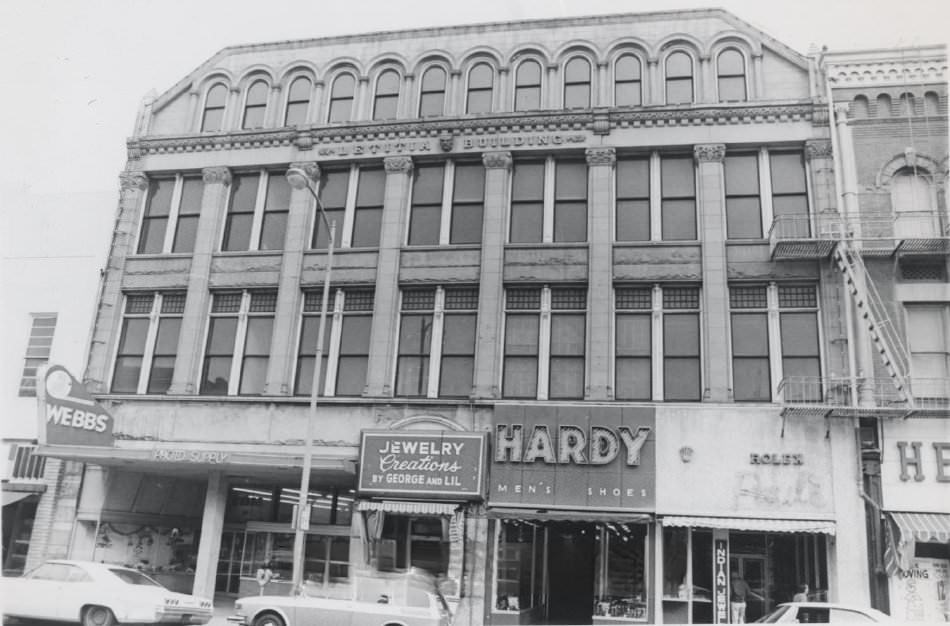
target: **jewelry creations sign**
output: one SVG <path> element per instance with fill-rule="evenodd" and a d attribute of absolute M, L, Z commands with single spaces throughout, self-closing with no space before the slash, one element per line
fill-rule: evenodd
<path fill-rule="evenodd" d="M 484 471 L 487 448 L 486 433 L 363 431 L 362 436 L 359 471 L 358 491 L 362 495 L 439 497 L 470 500 L 483 498 Z"/>

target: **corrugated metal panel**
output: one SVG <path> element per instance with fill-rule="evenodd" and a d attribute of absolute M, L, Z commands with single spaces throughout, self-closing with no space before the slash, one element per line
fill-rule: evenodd
<path fill-rule="evenodd" d="M 423 515 L 453 515 L 460 505 L 456 503 L 432 502 L 404 501 L 380 501 L 360 500 L 358 503 L 358 510 L 363 511 L 383 511 L 387 513 L 397 513 Z"/>
<path fill-rule="evenodd" d="M 740 531 L 774 532 L 791 533 L 817 533 L 835 535 L 835 525 L 833 521 L 744 518 L 673 516 L 663 516 L 662 525 L 666 527 L 674 526 L 724 529 Z"/>

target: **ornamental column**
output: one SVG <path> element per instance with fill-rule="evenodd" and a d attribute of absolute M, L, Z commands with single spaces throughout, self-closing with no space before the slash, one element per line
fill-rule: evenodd
<path fill-rule="evenodd" d="M 697 162 L 697 183 L 698 190 L 697 205 L 699 228 L 699 238 L 701 242 L 703 311 L 705 324 L 703 331 L 703 367 L 705 386 L 703 401 L 727 402 L 732 400 L 731 377 L 731 367 L 723 365 L 729 352 L 729 340 L 730 336 L 726 252 L 725 240 L 726 236 L 724 202 L 724 179 L 723 162 L 726 150 L 725 144 L 708 144 L 694 146 L 694 155 Z"/>
<path fill-rule="evenodd" d="M 409 197 L 408 193 L 413 163 L 409 156 L 393 156 L 384 159 L 386 174 L 375 292 L 375 303 L 370 340 L 366 389 L 363 395 L 374 397 L 391 397 L 393 393 L 393 357 L 396 348 L 398 320 L 400 250 L 404 232 L 404 223 Z"/>
<path fill-rule="evenodd" d="M 321 80 L 317 80 L 312 83 L 311 97 L 307 120 L 308 123 L 321 123 L 324 117 L 323 96 L 324 92 L 325 82 Z"/>
<path fill-rule="evenodd" d="M 144 173 L 136 171 L 127 171 L 119 174 L 120 196 L 115 227 L 110 245 L 109 258 L 103 274 L 101 294 L 96 311 L 85 380 L 94 384 L 94 391 L 107 392 L 110 384 L 107 378 L 111 356 L 114 352 L 114 345 L 118 338 L 118 326 L 122 316 L 121 305 L 122 301 L 121 278 L 127 257 L 134 252 L 137 228 L 141 221 L 144 199 L 149 183 Z"/>
<path fill-rule="evenodd" d="M 222 122 L 220 132 L 229 131 L 240 127 L 243 111 L 240 105 L 240 88 L 236 86 L 231 86 L 229 90 L 228 97 Z"/>
<path fill-rule="evenodd" d="M 616 159 L 614 147 L 587 148 L 586 155 L 588 166 L 589 193 L 588 230 L 588 300 L 589 304 L 588 319 L 589 328 L 587 349 L 589 374 L 585 400 L 613 400 L 613 390 L 610 376 L 611 314 L 612 254 L 611 236 L 612 230 L 610 220 L 613 191 L 612 182 Z"/>
<path fill-rule="evenodd" d="M 281 96 L 282 88 L 280 84 L 273 84 L 269 92 L 265 113 L 264 127 L 269 129 L 279 126 L 282 117 Z"/>
<path fill-rule="evenodd" d="M 446 115 L 457 115 L 461 113 L 465 113 L 465 95 L 463 95 L 461 87 L 461 70 L 456 69 L 452 69 L 449 74 L 449 78 L 447 86 L 446 103 L 445 101 L 444 110 Z"/>
<path fill-rule="evenodd" d="M 760 100 L 765 98 L 764 88 L 763 63 L 763 55 L 761 51 L 752 53 L 752 79 L 751 84 L 754 91 L 749 100 Z"/>
<path fill-rule="evenodd" d="M 224 167 L 212 167 L 203 169 L 204 190 L 188 280 L 187 293 L 179 337 L 176 361 L 171 385 L 168 392 L 171 396 L 196 394 L 200 388 L 198 381 L 201 371 L 201 359 L 203 351 L 203 339 L 210 299 L 209 280 L 212 259 L 228 204 L 231 179 L 230 169 Z"/>
<path fill-rule="evenodd" d="M 485 186 L 482 240 L 479 281 L 478 328 L 474 364 L 474 385 L 472 397 L 478 399 L 501 398 L 500 383 L 502 352 L 501 330 L 503 326 L 504 286 L 504 249 L 506 225 L 505 218 L 509 194 L 510 178 L 509 174 L 512 164 L 511 152 L 505 151 L 483 153 L 482 158 L 485 169 Z"/>
<path fill-rule="evenodd" d="M 227 501 L 228 482 L 222 471 L 213 471 L 209 473 L 206 490 L 192 593 L 202 597 L 213 598 L 215 590 L 215 583 Z"/>
<path fill-rule="evenodd" d="M 601 61 L 596 64 L 598 80 L 596 94 L 592 93 L 591 104 L 592 107 L 605 107 L 613 104 L 609 95 L 609 91 L 608 86 L 612 83 L 608 78 L 608 72 L 609 64 L 605 61 Z"/>
<path fill-rule="evenodd" d="M 294 359 L 297 347 L 297 330 L 300 319 L 300 303 L 303 298 L 300 287 L 304 255 L 308 246 L 314 222 L 310 219 L 321 219 L 314 206 L 314 202 L 309 189 L 295 189 L 291 187 L 290 202 L 283 249 L 271 348 L 264 395 L 293 395 L 292 385 L 296 363 Z M 320 170 L 316 162 L 291 163 L 290 167 L 302 169 L 311 181 L 314 189 L 319 189 Z"/>
<path fill-rule="evenodd" d="M 511 78 L 510 75 L 510 68 L 506 66 L 502 66 L 498 68 L 498 87 L 495 91 L 492 112 L 498 112 L 512 110 L 507 108 L 508 104 Z"/>
<path fill-rule="evenodd" d="M 664 92 L 661 86 L 657 57 L 647 59 L 647 73 L 645 78 L 642 83 L 645 87 L 645 92 L 643 96 L 643 105 L 662 104 L 664 100 L 663 94 Z"/>
<path fill-rule="evenodd" d="M 186 127 L 189 132 L 200 132 L 200 122 L 202 111 L 199 110 L 200 100 L 200 92 L 194 88 L 189 91 L 189 108 L 190 110 L 188 122 Z"/>

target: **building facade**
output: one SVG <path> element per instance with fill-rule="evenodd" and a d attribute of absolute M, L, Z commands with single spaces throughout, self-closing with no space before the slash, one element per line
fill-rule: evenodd
<path fill-rule="evenodd" d="M 357 575 L 361 568 L 424 568 L 439 574 L 459 624 L 728 622 L 730 573 L 737 572 L 763 598 L 749 601 L 750 622 L 809 583 L 817 599 L 870 602 L 867 523 L 861 481 L 858 398 L 840 384 L 858 376 L 853 353 L 869 332 L 848 317 L 858 305 L 846 287 L 838 242 L 823 235 L 842 220 L 826 81 L 814 62 L 722 10 L 698 10 L 452 27 L 226 48 L 142 109 L 122 175 L 118 216 L 83 382 L 103 408 L 104 422 L 47 407 L 45 454 L 86 463 L 69 550 L 73 556 L 131 563 L 153 572 L 170 586 L 205 593 L 256 594 L 255 570 L 272 561 L 279 593 L 287 590 L 303 456 L 312 452 L 304 584 L 319 587 Z M 316 341 L 328 272 L 326 333 Z M 310 189 L 289 183 L 288 169 L 309 176 Z M 328 223 L 317 212 L 310 190 L 317 189 Z"/>

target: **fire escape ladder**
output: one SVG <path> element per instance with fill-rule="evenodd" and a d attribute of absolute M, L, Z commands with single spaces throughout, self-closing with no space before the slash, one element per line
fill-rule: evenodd
<path fill-rule="evenodd" d="M 845 275 L 848 288 L 856 306 L 856 312 L 871 337 L 872 342 L 896 388 L 899 396 L 912 409 L 914 402 L 909 383 L 909 359 L 908 352 L 889 316 L 888 311 L 867 271 L 859 252 L 853 248 L 851 242 L 845 238 L 835 247 L 834 260 L 839 270 Z"/>

